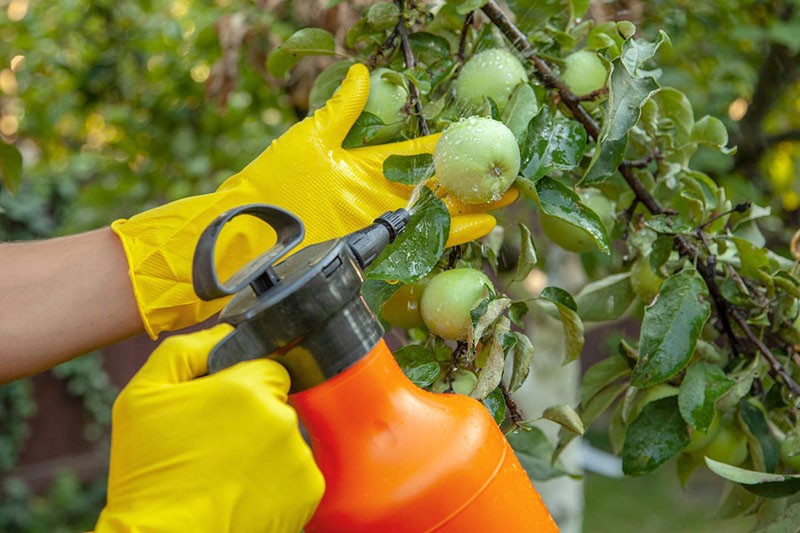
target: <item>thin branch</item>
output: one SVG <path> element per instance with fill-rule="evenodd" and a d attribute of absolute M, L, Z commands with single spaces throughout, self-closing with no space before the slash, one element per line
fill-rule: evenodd
<path fill-rule="evenodd" d="M 512 397 L 505 384 L 501 382 L 500 387 L 505 402 L 508 408 L 511 419 L 515 426 L 521 425 L 524 421 L 524 416 L 521 410 Z"/>
<path fill-rule="evenodd" d="M 733 317 L 737 324 L 743 331 L 748 339 L 769 362 L 773 376 L 782 380 L 789 390 L 795 397 L 800 398 L 800 385 L 798 385 L 775 357 L 767 346 L 754 334 L 744 318 L 738 311 L 733 311 Z"/>
<path fill-rule="evenodd" d="M 457 55 L 458 62 L 463 65 L 465 58 L 465 51 L 467 38 L 469 31 L 474 19 L 474 12 L 471 12 L 466 15 L 462 29 L 460 37 L 459 45 Z"/>
<path fill-rule="evenodd" d="M 394 0 L 400 12 L 400 22 L 397 26 L 401 40 L 401 48 L 403 53 L 405 66 L 409 69 L 413 69 L 416 65 L 416 61 L 409 42 L 404 13 L 405 7 L 405 0 Z M 409 94 L 414 106 L 420 129 L 423 135 L 430 135 L 430 130 L 425 119 L 422 114 L 422 104 L 419 91 L 416 85 L 413 82 L 409 84 Z"/>

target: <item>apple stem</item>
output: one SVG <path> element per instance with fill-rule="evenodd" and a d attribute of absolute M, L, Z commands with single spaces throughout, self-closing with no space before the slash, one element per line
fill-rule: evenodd
<path fill-rule="evenodd" d="M 675 235 L 675 246 L 680 255 L 691 259 L 706 284 L 732 351 L 738 355 L 741 342 L 733 330 L 731 320 L 735 321 L 747 339 L 770 362 L 770 374 L 783 382 L 793 395 L 800 398 L 800 387 L 793 379 L 766 345 L 755 335 L 747 322 L 733 305 L 725 299 L 716 280 L 716 257 L 710 253 L 706 259 L 701 258 L 700 250 L 685 236 Z M 589 136 L 596 141 L 600 141 L 600 129 L 598 124 L 582 106 L 579 98 L 572 93 L 542 58 L 537 55 L 524 33 L 515 25 L 501 9 L 495 0 L 489 0 L 481 9 L 498 29 L 505 35 L 516 49 L 535 66 L 539 77 L 546 88 L 557 90 L 561 100 L 583 126 Z M 635 173 L 637 161 L 623 161 L 618 169 L 628 185 L 633 191 L 638 202 L 642 203 L 652 215 L 669 215 L 670 211 L 663 208 L 650 193 Z M 785 348 L 790 346 L 781 339 L 778 344 Z"/>

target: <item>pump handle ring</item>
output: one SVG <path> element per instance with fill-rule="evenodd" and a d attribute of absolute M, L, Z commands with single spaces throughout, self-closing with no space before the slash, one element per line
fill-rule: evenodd
<path fill-rule="evenodd" d="M 215 219 L 201 234 L 194 254 L 192 275 L 194 290 L 201 299 L 207 301 L 227 296 L 239 292 L 269 270 L 272 265 L 303 241 L 305 233 L 302 221 L 288 210 L 265 204 L 247 204 L 227 211 Z M 277 243 L 234 274 L 224 283 L 219 280 L 214 261 L 214 252 L 216 243 L 223 226 L 234 218 L 243 215 L 251 215 L 269 224 L 277 234 Z"/>

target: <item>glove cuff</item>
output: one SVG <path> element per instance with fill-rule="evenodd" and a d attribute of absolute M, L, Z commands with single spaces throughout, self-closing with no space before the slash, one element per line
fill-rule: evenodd
<path fill-rule="evenodd" d="M 201 322 L 220 310 L 229 299 L 222 299 L 206 302 L 199 299 L 195 293 L 192 282 L 192 264 L 194 253 L 200 234 L 216 217 L 231 208 L 248 203 L 247 198 L 254 198 L 252 194 L 243 193 L 240 188 L 182 199 L 139 214 L 129 219 L 121 219 L 113 222 L 111 228 L 121 241 L 128 261 L 130 277 L 138 309 L 146 332 L 154 340 L 160 332 L 179 329 Z M 225 280 L 248 261 L 276 242 L 275 233 L 265 224 L 250 217 L 240 217 L 226 225 L 217 242 L 215 258 L 219 278 Z"/>

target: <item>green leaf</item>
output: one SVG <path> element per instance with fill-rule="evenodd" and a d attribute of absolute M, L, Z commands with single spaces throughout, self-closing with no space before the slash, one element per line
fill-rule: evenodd
<path fill-rule="evenodd" d="M 10 192 L 14 193 L 17 191 L 21 181 L 22 167 L 22 156 L 16 146 L 0 141 L 0 180 Z"/>
<path fill-rule="evenodd" d="M 800 475 L 786 475 L 753 471 L 730 465 L 705 457 L 706 464 L 710 470 L 721 477 L 740 484 L 747 490 L 759 496 L 767 498 L 782 498 L 800 492 Z"/>
<path fill-rule="evenodd" d="M 543 413 L 542 418 L 549 420 L 558 424 L 567 430 L 578 435 L 583 435 L 585 429 L 580 417 L 571 406 L 564 404 L 552 406 L 545 409 Z"/>
<path fill-rule="evenodd" d="M 384 160 L 383 165 L 383 172 L 386 179 L 392 182 L 413 186 L 423 182 L 432 176 L 434 171 L 433 158 L 431 154 L 404 155 L 391 155 Z"/>
<path fill-rule="evenodd" d="M 444 60 L 449 60 L 451 53 L 451 49 L 449 41 L 441 36 L 426 32 L 416 32 L 409 35 L 409 43 L 416 58 L 427 65 L 431 65 Z"/>
<path fill-rule="evenodd" d="M 668 235 L 659 235 L 653 243 L 651 247 L 651 251 L 648 258 L 652 270 L 657 273 L 660 269 L 662 265 L 668 261 L 673 250 L 675 238 Z"/>
<path fill-rule="evenodd" d="M 700 362 L 691 366 L 688 370 L 680 386 L 679 399 L 680 412 L 684 420 L 695 429 L 702 431 L 707 431 L 715 415 L 715 403 L 725 393 L 732 388 L 735 382 L 727 377 L 723 371 L 715 365 Z"/>
<path fill-rule="evenodd" d="M 597 394 L 609 385 L 617 381 L 630 375 L 631 369 L 626 359 L 620 356 L 612 356 L 598 362 L 586 370 L 583 376 L 580 389 L 581 393 L 581 404 L 585 405 Z"/>
<path fill-rule="evenodd" d="M 527 335 L 519 332 L 511 332 L 516 339 L 516 343 L 512 349 L 513 359 L 513 366 L 512 373 L 508 388 L 510 393 L 516 392 L 522 385 L 528 376 L 535 352 L 534 347 Z"/>
<path fill-rule="evenodd" d="M 529 124 L 533 118 L 540 110 L 536 94 L 531 86 L 527 83 L 520 83 L 511 95 L 509 102 L 503 111 L 501 118 L 502 122 L 512 131 L 520 144 L 525 140 Z"/>
<path fill-rule="evenodd" d="M 583 325 L 576 311 L 576 305 L 574 301 L 567 291 L 556 287 L 549 287 L 544 289 L 539 298 L 547 300 L 555 304 L 557 308 L 561 319 L 565 337 L 565 364 L 573 361 L 579 357 L 584 345 L 584 332 Z"/>
<path fill-rule="evenodd" d="M 305 28 L 296 32 L 271 53 L 268 59 L 268 69 L 270 73 L 279 78 L 285 77 L 298 60 L 306 56 L 319 55 L 335 55 L 335 43 L 333 35 L 326 31 L 318 28 Z"/>
<path fill-rule="evenodd" d="M 387 127 L 379 117 L 368 112 L 364 111 L 356 120 L 342 143 L 342 148 L 354 148 L 370 144 L 372 140 L 378 137 Z"/>
<path fill-rule="evenodd" d="M 361 287 L 361 293 L 372 311 L 379 317 L 382 305 L 403 285 L 399 283 L 387 283 L 386 281 L 377 279 L 366 279 Z"/>
<path fill-rule="evenodd" d="M 657 102 L 663 118 L 667 119 L 674 128 L 675 143 L 680 145 L 685 143 L 690 139 L 691 133 L 695 123 L 693 107 L 687 96 L 682 92 L 676 89 L 669 87 L 662 87 L 653 94 L 653 100 Z"/>
<path fill-rule="evenodd" d="M 449 3 L 455 5 L 457 13 L 461 15 L 465 15 L 471 12 L 481 8 L 489 1 L 487 0 L 449 0 L 448 4 Z"/>
<path fill-rule="evenodd" d="M 400 12 L 398 8 L 394 3 L 384 2 L 379 2 L 369 7 L 366 14 L 367 23 L 376 31 L 383 31 L 393 27 L 397 24 L 400 18 Z"/>
<path fill-rule="evenodd" d="M 528 313 L 529 309 L 528 305 L 523 301 L 516 301 L 510 306 L 508 315 L 512 323 L 522 328 L 524 327 L 524 316 Z"/>
<path fill-rule="evenodd" d="M 584 155 L 586 140 L 586 132 L 581 124 L 546 106 L 528 123 L 526 138 L 521 150 L 521 163 L 520 172 L 522 176 L 533 182 L 553 170 L 571 170 L 577 167 Z"/>
<path fill-rule="evenodd" d="M 673 396 L 655 401 L 646 405 L 639 416 L 633 421 L 628 430 L 622 452 L 622 465 L 623 471 L 626 475 L 637 476 L 651 472 L 677 455 L 689 443 L 689 437 L 685 425 L 678 408 L 678 399 Z"/>
<path fill-rule="evenodd" d="M 740 403 L 739 416 L 744 424 L 748 438 L 751 444 L 750 449 L 756 451 L 756 457 L 751 453 L 755 468 L 769 472 L 774 472 L 778 464 L 779 456 L 779 448 L 769 429 L 767 418 L 762 410 L 748 401 L 745 400 Z"/>
<path fill-rule="evenodd" d="M 591 0 L 569 0 L 569 4 L 571 19 L 582 18 L 584 14 L 588 11 Z"/>
<path fill-rule="evenodd" d="M 543 481 L 564 475 L 566 471 L 559 460 L 553 465 L 553 447 L 543 432 L 537 428 L 526 428 L 507 435 L 508 440 L 522 466 L 532 480 Z"/>
<path fill-rule="evenodd" d="M 628 142 L 629 133 L 639 120 L 642 108 L 646 101 L 658 88 L 657 82 L 651 77 L 634 77 L 627 68 L 620 68 L 621 62 L 614 61 L 609 81 L 608 113 L 598 139 L 599 149 L 597 149 L 581 183 L 585 186 L 602 182 L 616 171 L 624 157 Z M 636 50 L 628 60 L 634 62 L 640 58 L 641 50 Z M 628 41 L 626 45 L 633 41 Z"/>
<path fill-rule="evenodd" d="M 467 343 L 470 348 L 474 347 L 481 339 L 488 327 L 496 321 L 505 310 L 509 308 L 512 302 L 509 298 L 502 297 L 500 298 L 488 299 L 476 308 L 471 311 L 471 322 L 467 337 Z"/>
<path fill-rule="evenodd" d="M 718 149 L 723 153 L 727 155 L 735 153 L 735 149 L 726 147 L 728 140 L 728 132 L 721 120 L 715 117 L 706 115 L 695 123 L 691 133 L 691 137 L 692 141 L 702 144 L 708 145 Z"/>
<path fill-rule="evenodd" d="M 530 231 L 525 224 L 520 223 L 520 253 L 511 281 L 520 281 L 525 280 L 537 263 L 537 255 Z"/>
<path fill-rule="evenodd" d="M 697 271 L 689 269 L 672 276 L 664 282 L 659 295 L 653 303 L 645 309 L 639 343 L 639 359 L 632 375 L 632 385 L 639 387 L 648 387 L 664 382 L 682 370 L 689 361 L 703 327 L 710 315 L 707 287 Z"/>
<path fill-rule="evenodd" d="M 343 60 L 334 63 L 323 70 L 316 78 L 309 94 L 309 113 L 314 111 L 323 107 L 326 103 L 334 94 L 346 76 L 349 69 L 355 62 L 352 60 Z"/>
<path fill-rule="evenodd" d="M 487 397 L 482 400 L 483 405 L 488 409 L 497 424 L 501 425 L 505 419 L 506 413 L 506 405 L 504 396 L 500 387 L 496 387 Z"/>
<path fill-rule="evenodd" d="M 626 42 L 620 57 L 620 62 L 631 76 L 638 76 L 642 67 L 654 56 L 661 45 L 666 42 L 670 42 L 668 35 L 660 29 L 658 39 L 652 42 L 642 39 L 633 39 Z"/>
<path fill-rule="evenodd" d="M 576 302 L 579 315 L 584 322 L 600 322 L 616 320 L 626 312 L 635 298 L 635 294 L 631 288 L 629 272 L 619 273 L 585 285 L 576 297 Z"/>
<path fill-rule="evenodd" d="M 509 333 L 510 321 L 505 317 L 501 317 L 496 324 L 492 336 L 491 341 L 484 346 L 483 350 L 486 354 L 486 359 L 478 374 L 478 382 L 470 395 L 479 400 L 484 398 L 493 390 L 499 386 L 502 376 L 505 358 L 505 351 L 503 345 L 503 337 Z"/>
<path fill-rule="evenodd" d="M 420 387 L 426 387 L 431 385 L 439 376 L 441 369 L 433 351 L 418 345 L 408 345 L 394 352 L 394 356 L 400 367 L 409 379 L 416 385 Z"/>
<path fill-rule="evenodd" d="M 450 222 L 449 214 L 444 203 L 427 188 L 423 187 L 420 192 L 420 197 L 411 209 L 411 216 L 405 231 L 398 236 L 395 241 L 385 248 L 364 274 L 370 279 L 397 280 L 408 283 L 418 280 L 430 272 L 442 255 L 449 232 Z"/>
<path fill-rule="evenodd" d="M 527 194 L 532 195 L 534 200 L 538 203 L 543 212 L 585 230 L 592 238 L 600 251 L 607 254 L 610 252 L 609 245 L 609 239 L 606 226 L 597 214 L 581 202 L 580 196 L 568 187 L 553 179 L 545 177 L 539 180 L 532 189 L 521 186 L 520 189 Z M 523 179 L 518 179 L 516 183 L 522 185 L 527 181 Z"/>

